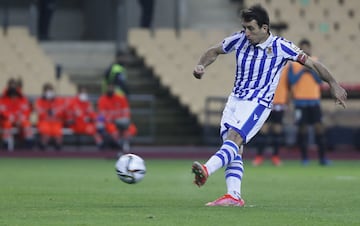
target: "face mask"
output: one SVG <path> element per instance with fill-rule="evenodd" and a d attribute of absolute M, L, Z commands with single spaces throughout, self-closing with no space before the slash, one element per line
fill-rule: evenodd
<path fill-rule="evenodd" d="M 47 90 L 45 93 L 45 98 L 48 99 L 53 99 L 55 96 L 55 94 L 53 90 Z"/>
<path fill-rule="evenodd" d="M 107 91 L 107 95 L 109 96 L 113 96 L 114 92 L 115 91 Z"/>
<path fill-rule="evenodd" d="M 82 101 L 87 101 L 88 99 L 88 95 L 85 93 L 80 93 L 79 95 L 79 99 Z"/>

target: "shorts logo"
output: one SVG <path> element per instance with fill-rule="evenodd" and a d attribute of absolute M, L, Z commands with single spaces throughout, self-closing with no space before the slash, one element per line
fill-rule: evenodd
<path fill-rule="evenodd" d="M 255 121 L 259 119 L 258 118 L 257 114 L 254 114 L 253 120 Z"/>

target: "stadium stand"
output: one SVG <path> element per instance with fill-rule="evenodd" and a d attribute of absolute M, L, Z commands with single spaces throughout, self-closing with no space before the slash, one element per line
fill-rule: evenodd
<path fill-rule="evenodd" d="M 187 11 L 190 20 L 183 23 L 179 35 L 172 29 L 164 29 L 172 26 L 172 17 L 157 17 L 156 20 L 168 23 L 155 23 L 154 31 L 143 29 L 131 29 L 128 34 L 129 45 L 136 51 L 135 59 L 140 55 L 143 59 L 133 65 L 128 65 L 131 83 L 136 93 L 144 94 L 155 93 L 156 105 L 155 117 L 156 125 L 156 142 L 168 144 L 171 137 L 182 137 L 177 143 L 184 144 L 185 140 L 191 140 L 190 135 L 200 134 L 202 128 L 197 123 L 199 119 L 202 124 L 207 123 L 205 113 L 207 109 L 206 101 L 210 97 L 219 98 L 220 102 L 211 102 L 210 105 L 217 109 L 223 109 L 222 98 L 226 98 L 232 88 L 235 62 L 232 56 L 222 56 L 207 70 L 206 77 L 200 81 L 192 78 L 192 69 L 204 50 L 234 32 L 229 24 L 242 28 L 238 20 L 220 20 L 237 10 L 233 7 L 221 7 L 227 4 L 220 0 L 209 1 L 204 11 L 202 0 L 190 1 Z M 310 38 L 314 46 L 314 52 L 334 73 L 343 84 L 359 84 L 358 73 L 360 66 L 357 62 L 357 50 L 353 45 L 359 40 L 360 20 L 360 3 L 356 0 L 244 0 L 245 6 L 261 3 L 267 8 L 270 14 L 274 34 L 279 34 L 295 42 L 304 37 Z M 94 16 L 94 20 L 86 20 L 79 3 L 72 1 L 61 1 L 69 5 L 63 9 L 59 8 L 58 15 L 66 20 L 56 19 L 54 25 L 57 29 L 53 29 L 54 41 L 40 43 L 44 49 L 57 54 L 52 60 L 64 65 L 64 70 L 71 76 L 71 80 L 91 87 L 91 91 L 98 92 L 99 86 L 99 76 L 102 72 L 103 65 L 107 65 L 113 58 L 99 56 L 102 52 L 85 46 L 94 44 L 84 40 L 73 42 L 62 42 L 70 37 L 89 38 L 83 30 L 87 21 L 91 23 L 96 19 L 98 25 L 100 20 Z M 55 78 L 54 63 L 45 55 L 38 42 L 22 27 L 10 27 L 7 36 L 0 33 L 0 72 L 2 78 L 23 77 L 25 93 L 34 96 L 39 95 L 44 81 L 53 83 L 62 90 L 58 94 L 71 94 L 76 92 L 66 74 L 59 82 Z M 358 112 L 358 100 L 352 100 L 346 111 L 334 106 L 333 101 L 325 100 L 324 105 L 329 126 L 342 124 L 360 128 L 357 124 L 359 121 L 352 117 L 354 112 Z M 23 13 L 29 9 L 24 7 L 21 15 L 14 9 L 10 18 L 20 17 L 27 23 Z M 189 13 L 197 11 L 201 8 L 204 15 L 194 17 Z M 219 111 L 214 119 L 209 120 L 211 124 L 218 126 Z M 183 109 L 191 118 L 184 123 L 184 115 L 179 114 Z M 276 29 L 276 24 L 287 23 L 287 29 Z M 136 117 L 136 121 L 150 121 L 141 115 Z M 85 72 L 78 70 L 79 65 L 87 67 Z M 137 13 L 130 13 L 133 19 L 128 22 L 133 23 Z M 173 128 L 174 123 L 180 126 L 174 132 Z M 100 70 L 94 70 L 94 64 L 99 66 Z M 345 116 L 347 121 L 343 123 L 340 119 Z M 179 124 L 187 127 L 183 131 Z M 12 24 L 22 24 L 15 20 Z M 108 24 L 109 28 L 113 30 L 112 24 Z M 163 1 L 167 4 L 173 1 Z M 130 28 L 136 25 L 130 23 Z M 69 21 L 73 22 L 69 28 Z M 212 9 L 208 6 L 213 3 Z M 116 48 L 112 46 L 105 49 Z M 157 76 L 154 80 L 153 73 Z M 194 114 L 198 120 L 194 120 Z M 104 36 L 108 35 L 105 31 Z"/>
<path fill-rule="evenodd" d="M 134 47 L 139 55 L 144 58 L 145 63 L 152 67 L 156 74 L 164 85 L 170 88 L 171 92 L 180 98 L 181 102 L 189 107 L 192 112 L 199 116 L 204 109 L 205 97 L 210 95 L 219 96 L 226 96 L 231 88 L 233 78 L 228 71 L 233 70 L 234 66 L 233 59 L 225 58 L 219 59 L 218 68 L 209 68 L 207 76 L 212 79 L 205 79 L 201 81 L 193 80 L 191 76 L 192 70 L 194 63 L 199 59 L 201 51 L 208 48 L 226 35 L 224 31 L 213 30 L 209 31 L 204 34 L 198 31 L 192 30 L 182 30 L 178 38 L 173 29 L 157 29 L 152 37 L 148 30 L 138 29 L 132 29 L 129 33 L 129 44 Z M 213 86 L 220 83 L 229 86 L 228 89 L 221 86 Z"/>
<path fill-rule="evenodd" d="M 47 82 L 54 84 L 57 89 L 57 93 L 60 95 L 74 95 L 76 91 L 75 85 L 71 83 L 67 75 L 63 73 L 59 79 L 56 79 L 55 65 L 49 57 L 44 53 L 37 40 L 30 35 L 28 29 L 25 27 L 12 26 L 7 29 L 6 33 L 0 33 L 0 74 L 5 84 L 8 79 L 13 78 L 21 79 L 23 86 L 23 93 L 30 97 L 39 96 L 41 93 L 43 84 Z M 37 120 L 36 114 L 32 113 L 30 121 L 35 124 Z M 17 134 L 17 129 L 13 128 L 13 133 Z M 70 131 L 64 130 L 65 135 Z"/>
<path fill-rule="evenodd" d="M 226 97 L 232 89 L 235 62 L 233 57 L 220 57 L 207 71 L 206 76 L 200 81 L 192 78 L 192 71 L 202 52 L 226 36 L 231 34 L 220 29 L 216 30 L 198 30 L 182 29 L 177 37 L 173 29 L 156 29 L 152 34 L 149 30 L 135 29 L 130 29 L 128 38 L 130 46 L 134 48 L 137 54 L 143 58 L 145 63 L 152 68 L 162 84 L 169 88 L 172 94 L 179 97 L 182 104 L 189 107 L 190 111 L 195 115 L 202 124 L 210 123 L 218 126 L 218 120 L 207 120 L 205 114 L 207 97 Z M 286 0 L 282 1 L 270 0 L 257 0 L 255 1 L 244 1 L 247 6 L 260 3 L 269 9 L 270 17 L 273 23 L 287 22 L 287 29 L 279 31 L 274 29 L 273 34 L 278 34 L 296 43 L 303 38 L 308 38 L 312 40 L 314 53 L 333 73 L 336 78 L 346 87 L 350 85 L 359 84 L 358 73 L 360 66 L 357 62 L 357 52 L 356 45 L 359 39 L 360 17 L 357 13 L 360 6 L 360 2 L 355 0 L 342 1 L 296 0 Z M 333 101 L 325 100 L 323 106 L 327 121 L 326 125 L 329 127 L 342 125 L 347 126 L 351 125 L 351 128 L 360 128 L 360 124 L 354 118 L 358 113 L 359 100 L 357 94 L 353 97 L 351 90 L 349 95 L 351 99 L 347 110 L 343 110 L 333 104 Z"/>
<path fill-rule="evenodd" d="M 0 46 L 2 51 L 0 53 L 0 73 L 3 78 L 7 79 L 11 77 L 21 78 L 24 85 L 24 92 L 28 95 L 40 95 L 42 85 L 46 82 L 50 82 L 56 85 L 58 94 L 63 95 L 71 95 L 76 93 L 75 86 L 70 82 L 68 76 L 65 74 L 61 74 L 62 79 L 57 80 L 55 76 L 55 65 L 52 61 L 43 51 L 35 38 L 31 37 L 26 27 L 11 26 L 8 29 L 6 34 L 2 33 L 0 35 Z"/>

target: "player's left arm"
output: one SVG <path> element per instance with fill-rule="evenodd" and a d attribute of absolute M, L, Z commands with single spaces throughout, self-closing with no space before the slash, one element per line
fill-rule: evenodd
<path fill-rule="evenodd" d="M 200 80 L 205 72 L 205 69 L 206 67 L 214 62 L 220 54 L 225 54 L 225 53 L 222 48 L 222 43 L 218 43 L 218 44 L 206 50 L 205 53 L 202 54 L 199 61 L 195 67 L 193 73 L 194 77 Z"/>
<path fill-rule="evenodd" d="M 330 87 L 330 91 L 332 95 L 336 100 L 337 103 L 341 105 L 345 108 L 346 106 L 345 102 L 347 98 L 347 94 L 346 90 L 339 85 L 339 84 L 332 75 L 325 65 L 324 65 L 319 61 L 315 59 L 305 55 L 302 59 L 304 61 L 300 63 L 302 63 L 307 67 L 313 70 L 319 75 L 321 79 L 328 83 Z"/>

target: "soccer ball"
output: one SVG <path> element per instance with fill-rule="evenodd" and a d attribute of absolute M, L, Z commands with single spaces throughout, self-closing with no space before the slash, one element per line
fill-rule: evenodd
<path fill-rule="evenodd" d="M 144 160 L 140 157 L 134 154 L 123 154 L 117 161 L 115 165 L 115 168 L 118 176 L 120 180 L 128 184 L 133 184 L 137 183 L 143 179 L 145 175 L 146 171 L 146 168 Z"/>

